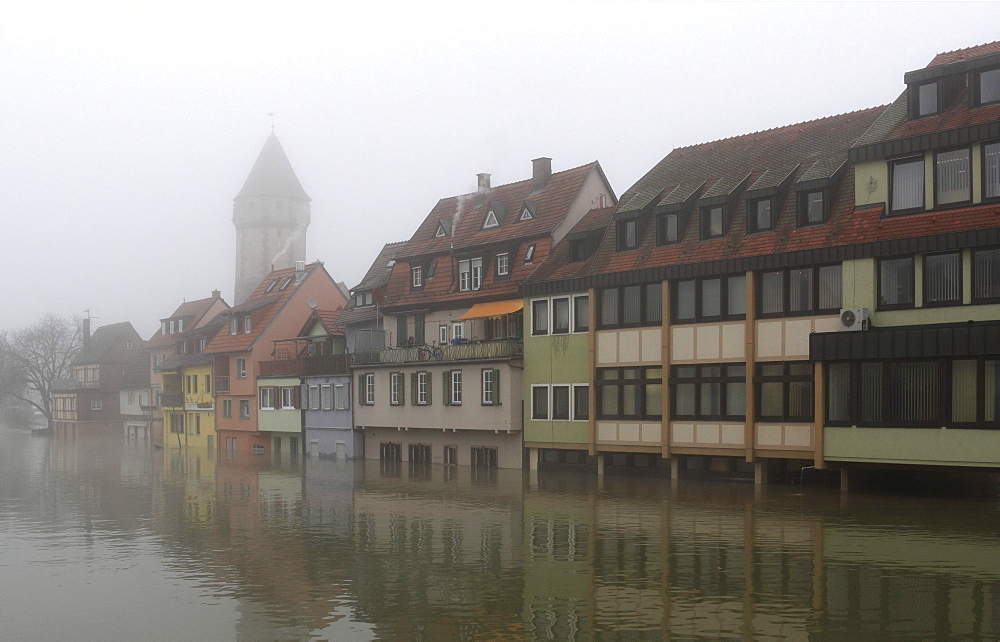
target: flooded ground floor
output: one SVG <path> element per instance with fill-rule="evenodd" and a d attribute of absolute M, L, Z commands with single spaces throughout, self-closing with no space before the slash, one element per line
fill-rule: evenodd
<path fill-rule="evenodd" d="M 464 639 L 723 638 L 756 639 L 997 638 L 1000 634 L 1000 496 L 996 476 L 954 478 L 927 472 L 888 474 L 862 492 L 842 494 L 834 484 L 798 484 L 801 474 L 772 479 L 769 485 L 707 479 L 712 469 L 687 471 L 680 477 L 626 474 L 638 463 L 626 458 L 606 466 L 603 476 L 571 467 L 584 461 L 549 461 L 535 471 L 445 464 L 409 456 L 383 461 L 288 456 L 287 451 L 266 458 L 228 449 L 157 448 L 125 434 L 33 436 L 27 428 L 0 428 L 0 634 L 5 639 Z"/>

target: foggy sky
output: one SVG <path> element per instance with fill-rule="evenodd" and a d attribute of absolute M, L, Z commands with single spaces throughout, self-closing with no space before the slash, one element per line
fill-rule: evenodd
<path fill-rule="evenodd" d="M 335 279 L 354 287 L 384 242 L 406 240 L 439 198 L 474 190 L 476 173 L 489 172 L 494 186 L 530 177 L 532 158 L 550 156 L 555 172 L 598 159 L 618 196 L 673 148 L 890 103 L 903 89 L 903 73 L 925 66 L 938 53 L 1000 39 L 999 3 L 828 3 L 768 4 L 691 3 L 401 4 L 347 3 L 129 4 L 0 2 L 0 329 L 28 325 L 46 312 L 80 315 L 89 308 L 97 326 L 128 320 L 146 338 L 183 301 L 206 297 L 215 288 L 232 304 L 235 264 L 232 204 L 272 126 L 313 204 L 307 259 L 321 259 Z"/>

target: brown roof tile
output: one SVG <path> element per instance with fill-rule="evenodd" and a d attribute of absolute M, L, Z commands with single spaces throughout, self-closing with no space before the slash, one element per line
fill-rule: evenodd
<path fill-rule="evenodd" d="M 184 318 L 185 328 L 193 328 L 210 308 L 217 299 L 215 296 L 183 303 L 167 318 Z M 163 335 L 159 328 L 145 344 L 146 349 L 173 345 L 178 340 L 178 335 Z"/>
<path fill-rule="evenodd" d="M 996 41 L 966 48 L 937 54 L 927 66 L 931 67 L 949 64 L 984 55 L 995 53 L 1000 53 L 1000 41 Z"/>

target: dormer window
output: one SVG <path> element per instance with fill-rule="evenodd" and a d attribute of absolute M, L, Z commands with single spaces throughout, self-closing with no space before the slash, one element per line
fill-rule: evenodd
<path fill-rule="evenodd" d="M 177 324 L 177 331 L 179 332 L 183 332 L 184 330 L 184 319 L 178 319 Z"/>
<path fill-rule="evenodd" d="M 267 287 L 265 290 L 265 293 L 269 293 L 276 287 L 280 280 L 281 279 L 274 279 Z"/>
<path fill-rule="evenodd" d="M 230 334 L 235 336 L 238 332 L 238 319 L 232 316 L 230 324 Z"/>
<path fill-rule="evenodd" d="M 532 220 L 535 216 L 535 211 L 536 205 L 532 202 L 525 202 L 523 206 L 520 214 L 518 220 L 521 221 Z"/>
<path fill-rule="evenodd" d="M 957 204 L 971 201 L 971 150 L 967 148 L 935 153 L 935 200 L 937 205 Z"/>
<path fill-rule="evenodd" d="M 175 320 L 171 319 L 169 322 L 169 333 L 171 334 L 175 333 Z"/>
<path fill-rule="evenodd" d="M 161 335 L 167 335 L 168 333 L 168 321 L 164 320 L 162 321 L 161 322 Z"/>
<path fill-rule="evenodd" d="M 356 293 L 355 298 L 356 307 L 362 307 L 369 306 L 373 305 L 372 291 L 360 291 Z"/>
<path fill-rule="evenodd" d="M 285 290 L 294 280 L 295 279 L 294 275 L 288 277 L 280 287 L 279 289 L 281 290 Z"/>
<path fill-rule="evenodd" d="M 987 105 L 1000 102 L 1000 68 L 997 68 L 973 73 L 973 91 L 977 106 Z"/>
<path fill-rule="evenodd" d="M 680 239 L 680 230 L 681 226 L 680 215 L 675 213 L 663 214 L 658 217 L 657 242 L 658 245 L 664 245 L 678 243 Z"/>
<path fill-rule="evenodd" d="M 720 238 L 725 235 L 725 222 L 724 217 L 725 211 L 722 205 L 707 207 L 701 210 L 702 221 L 702 240 Z"/>
<path fill-rule="evenodd" d="M 197 348 L 198 352 L 204 352 L 206 345 L 207 342 L 205 338 L 200 338 L 197 342 Z"/>
<path fill-rule="evenodd" d="M 533 256 L 535 251 L 536 245 L 532 244 L 528 246 L 525 256 L 524 264 L 531 264 L 533 260 Z"/>
<path fill-rule="evenodd" d="M 637 218 L 618 222 L 617 233 L 617 247 L 618 251 L 624 251 L 634 249 L 639 245 L 639 230 Z"/>
<path fill-rule="evenodd" d="M 583 238 L 581 239 L 574 239 L 570 241 L 569 250 L 569 262 L 581 262 L 587 259 L 590 253 L 588 239 Z"/>
<path fill-rule="evenodd" d="M 924 205 L 924 156 L 918 156 L 890 162 L 890 214 L 893 215 L 923 209 Z"/>
<path fill-rule="evenodd" d="M 800 227 L 824 223 L 827 219 L 826 202 L 825 190 L 821 190 L 804 191 L 798 194 L 798 223 Z"/>
<path fill-rule="evenodd" d="M 429 279 L 433 278 L 436 270 L 436 261 L 431 261 L 427 268 L 426 278 Z"/>
<path fill-rule="evenodd" d="M 773 231 L 775 224 L 775 206 L 773 197 L 749 200 L 747 206 L 748 228 L 748 232 L 754 232 Z"/>
<path fill-rule="evenodd" d="M 445 221 L 440 221 L 434 235 L 435 238 L 439 238 L 444 237 L 448 235 L 449 226 L 446 225 Z"/>
<path fill-rule="evenodd" d="M 487 229 L 494 228 L 499 226 L 495 213 L 491 208 L 487 213 L 483 226 L 483 229 Z"/>
<path fill-rule="evenodd" d="M 915 102 L 912 111 L 912 117 L 917 118 L 934 115 L 939 112 L 939 106 L 938 83 L 935 81 L 918 85 L 913 88 L 911 95 Z"/>
<path fill-rule="evenodd" d="M 243 319 L 243 323 L 244 333 L 250 334 L 251 330 L 251 317 L 248 313 Z"/>
<path fill-rule="evenodd" d="M 411 284 L 412 288 L 421 288 L 423 284 L 423 278 L 422 267 L 418 266 L 411 267 Z"/>
<path fill-rule="evenodd" d="M 496 255 L 496 276 L 509 276 L 509 255 L 507 252 Z"/>

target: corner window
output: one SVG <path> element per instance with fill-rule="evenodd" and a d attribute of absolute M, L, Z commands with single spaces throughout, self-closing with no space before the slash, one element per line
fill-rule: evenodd
<path fill-rule="evenodd" d="M 1000 68 L 978 72 L 975 77 L 976 79 L 976 96 L 978 105 L 985 105 L 1000 102 Z"/>
<path fill-rule="evenodd" d="M 532 302 L 532 336 L 548 335 L 548 299 L 539 299 Z"/>
<path fill-rule="evenodd" d="M 986 144 L 982 145 L 983 155 L 983 199 L 995 199 L 1000 198 L 1000 142 Z"/>
<path fill-rule="evenodd" d="M 905 308 L 914 306 L 914 283 L 913 260 L 912 256 L 903 258 L 885 259 L 879 261 L 879 309 Z"/>
<path fill-rule="evenodd" d="M 798 206 L 799 220 L 798 222 L 800 227 L 824 223 L 827 219 L 827 216 L 824 190 L 805 191 L 798 195 Z"/>
<path fill-rule="evenodd" d="M 972 279 L 973 283 L 972 294 L 972 300 L 976 303 L 995 302 L 1000 301 L 1000 249 L 973 250 L 972 259 Z"/>
<path fill-rule="evenodd" d="M 496 256 L 496 276 L 509 276 L 509 253 L 501 253 Z"/>
<path fill-rule="evenodd" d="M 718 206 L 703 208 L 701 212 L 702 222 L 702 240 L 708 239 L 719 238 L 725 234 L 724 223 L 724 206 Z"/>
<path fill-rule="evenodd" d="M 638 246 L 638 221 L 634 219 L 623 221 L 619 221 L 617 227 L 617 246 L 618 251 L 622 251 L 634 249 Z"/>
<path fill-rule="evenodd" d="M 924 208 L 924 161 L 923 156 L 890 162 L 890 180 L 891 186 L 890 209 L 891 214 L 903 213 Z"/>
<path fill-rule="evenodd" d="M 664 214 L 659 216 L 657 223 L 657 245 L 664 245 L 678 243 L 680 240 L 680 228 L 681 226 L 679 214 Z"/>
<path fill-rule="evenodd" d="M 971 201 L 971 150 L 967 148 L 935 153 L 935 200 L 938 205 L 943 205 L 967 202 Z"/>
<path fill-rule="evenodd" d="M 411 268 L 411 286 L 414 288 L 418 288 L 422 287 L 423 282 L 423 278 L 422 269 L 419 265 Z"/>
<path fill-rule="evenodd" d="M 762 198 L 748 201 L 747 205 L 748 227 L 748 232 L 755 232 L 770 231 L 774 229 L 775 221 L 775 209 L 774 198 Z"/>
<path fill-rule="evenodd" d="M 956 305 L 961 303 L 962 293 L 961 264 L 961 254 L 957 252 L 926 255 L 923 258 L 923 302 L 924 306 L 945 305 Z"/>
<path fill-rule="evenodd" d="M 734 320 L 745 318 L 746 310 L 746 283 L 745 274 L 676 281 L 672 285 L 673 301 L 671 307 L 674 322 L 678 323 L 726 320 Z"/>

